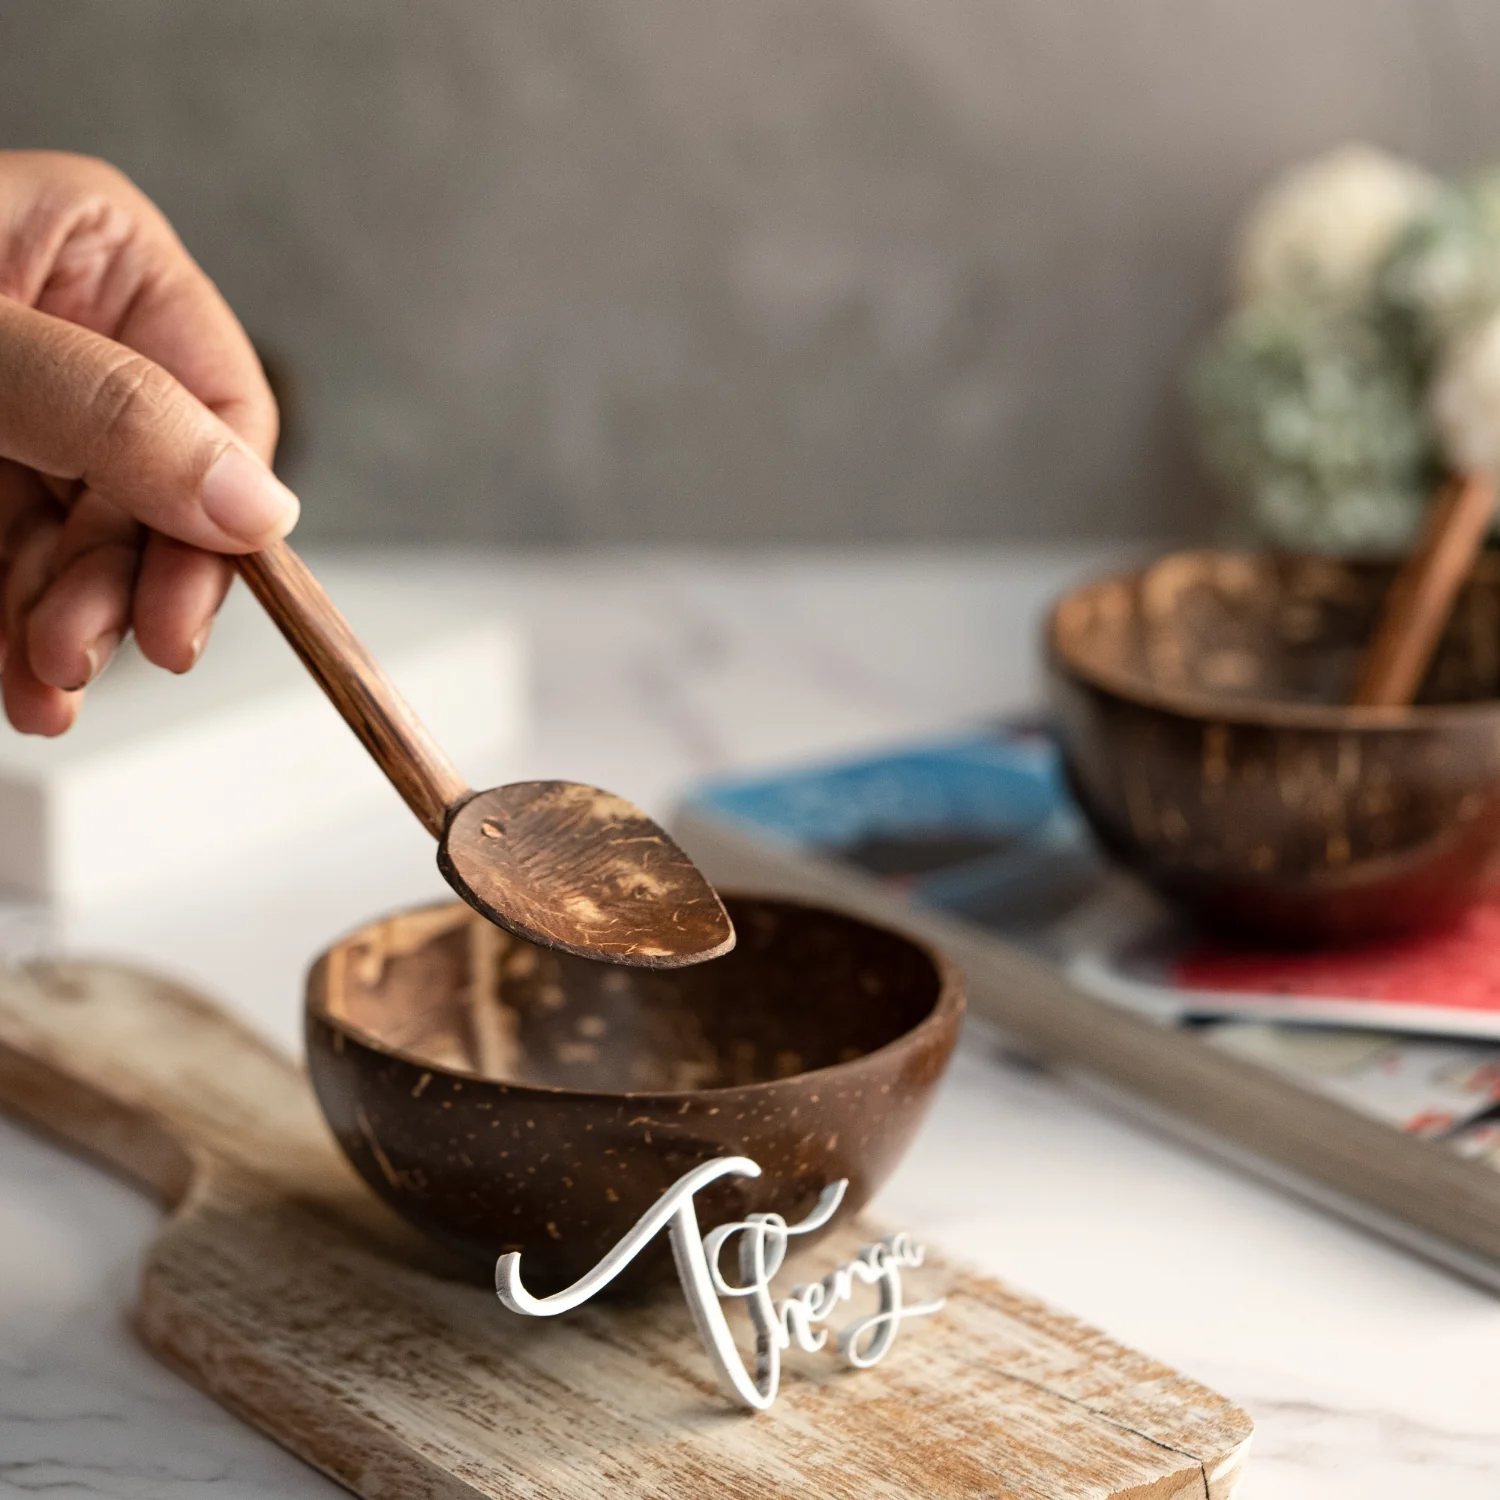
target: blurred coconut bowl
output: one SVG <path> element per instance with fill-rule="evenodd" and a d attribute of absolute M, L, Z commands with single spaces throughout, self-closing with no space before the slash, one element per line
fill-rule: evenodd
<path fill-rule="evenodd" d="M 1295 944 L 1349 943 L 1444 926 L 1496 887 L 1500 817 L 1500 558 L 1485 556 L 1461 595 L 1414 707 L 1363 710 L 1346 706 L 1395 566 L 1197 551 L 1169 555 L 1142 571 L 1093 581 L 1063 596 L 1050 617 L 1046 640 L 1048 675 L 1070 786 L 1105 849 L 1201 922 L 1254 937 Z"/>
<path fill-rule="evenodd" d="M 459 902 L 415 909 L 369 924 L 332 946 L 309 975 L 306 1015 L 308 1066 L 317 1097 L 341 1147 L 372 1188 L 412 1224 L 486 1280 L 498 1255 L 518 1249 L 528 1289 L 553 1292 L 592 1268 L 676 1179 L 708 1159 L 744 1153 L 761 1165 L 760 1178 L 722 1178 L 697 1196 L 704 1227 L 762 1212 L 801 1218 L 829 1182 L 846 1177 L 851 1184 L 837 1219 L 855 1213 L 895 1168 L 924 1116 L 955 1045 L 964 1000 L 958 975 L 942 958 L 918 942 L 853 916 L 792 901 L 725 896 L 739 938 L 734 952 L 711 962 L 671 972 L 619 967 L 560 954 L 501 932 Z M 672 1277 L 672 1256 L 661 1236 L 611 1288 L 626 1293 Z"/>

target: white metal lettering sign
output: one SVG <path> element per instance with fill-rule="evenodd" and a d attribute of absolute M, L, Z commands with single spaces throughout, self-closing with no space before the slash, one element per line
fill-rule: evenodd
<path fill-rule="evenodd" d="M 774 1301 L 769 1285 L 782 1266 L 790 1237 L 822 1228 L 837 1209 L 849 1184 L 844 1179 L 825 1187 L 809 1216 L 791 1226 L 777 1213 L 758 1214 L 700 1233 L 693 1197 L 705 1185 L 723 1176 L 758 1177 L 761 1168 L 747 1157 L 727 1157 L 704 1163 L 679 1179 L 596 1266 L 568 1288 L 542 1299 L 529 1294 L 521 1284 L 519 1251 L 501 1256 L 495 1270 L 499 1299 L 514 1312 L 535 1316 L 559 1315 L 586 1302 L 622 1272 L 663 1228 L 667 1227 L 682 1288 L 703 1343 L 725 1394 L 756 1410 L 768 1409 L 778 1392 L 782 1352 L 794 1343 L 808 1352 L 824 1349 L 831 1330 L 826 1325 L 836 1308 L 853 1296 L 856 1283 L 878 1288 L 879 1310 L 848 1322 L 836 1333 L 836 1347 L 843 1360 L 859 1369 L 873 1365 L 888 1353 L 903 1320 L 934 1314 L 944 1306 L 942 1299 L 910 1305 L 903 1301 L 902 1270 L 922 1265 L 926 1249 L 901 1232 L 863 1248 L 855 1259 L 840 1264 L 820 1280 L 795 1287 L 789 1296 Z M 756 1370 L 752 1378 L 732 1338 L 720 1299 L 746 1299 L 756 1336 Z M 729 1280 L 720 1269 L 720 1255 L 726 1248 L 737 1249 L 738 1279 Z"/>

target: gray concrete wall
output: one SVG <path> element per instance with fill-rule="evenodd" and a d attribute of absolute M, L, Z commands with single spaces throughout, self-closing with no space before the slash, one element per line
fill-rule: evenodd
<path fill-rule="evenodd" d="M 291 363 L 304 391 L 310 437 L 297 473 L 311 533 L 339 536 L 540 542 L 857 540 L 1134 535 L 1203 529 L 1205 500 L 1187 455 L 1177 386 L 1183 353 L 1214 311 L 1224 237 L 1236 206 L 1268 170 L 1317 148 L 1362 136 L 1449 168 L 1500 155 L 1500 5 L 1490 0 L 370 0 L 6 0 L 0 11 L 0 143 L 85 149 L 116 160 L 164 205 L 261 342 Z"/>

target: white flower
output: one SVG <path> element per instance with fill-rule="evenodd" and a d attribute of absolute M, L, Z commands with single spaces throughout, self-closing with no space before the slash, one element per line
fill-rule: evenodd
<path fill-rule="evenodd" d="M 1240 227 L 1233 271 L 1235 291 L 1241 301 L 1305 289 L 1334 293 L 1359 291 L 1402 229 L 1435 200 L 1441 188 L 1438 180 L 1420 169 L 1367 145 L 1347 145 L 1289 171 L 1273 182 L 1253 206 Z"/>
<path fill-rule="evenodd" d="M 1430 390 L 1429 409 L 1448 463 L 1457 473 L 1500 475 L 1500 313 L 1453 343 L 1439 362 Z"/>

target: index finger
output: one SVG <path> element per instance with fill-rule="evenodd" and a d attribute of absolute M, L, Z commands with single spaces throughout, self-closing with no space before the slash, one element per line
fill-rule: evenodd
<path fill-rule="evenodd" d="M 111 339 L 0 297 L 0 454 L 46 474 L 81 479 L 105 499 L 147 525 L 194 546 L 224 554 L 260 550 L 290 531 L 299 514 L 297 500 L 233 430 L 157 363 Z"/>

